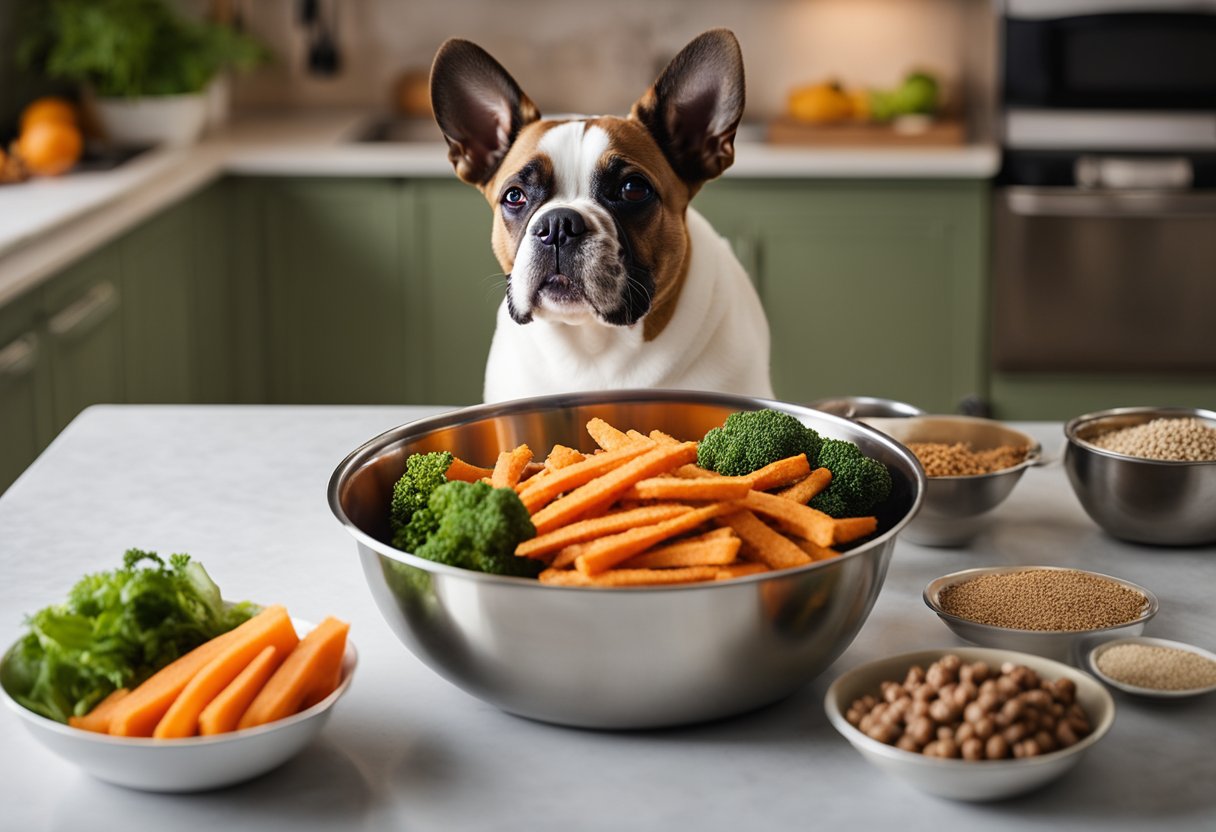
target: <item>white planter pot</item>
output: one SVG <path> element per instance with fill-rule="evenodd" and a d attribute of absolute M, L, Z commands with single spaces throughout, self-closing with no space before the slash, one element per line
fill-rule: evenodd
<path fill-rule="evenodd" d="M 97 111 L 106 134 L 114 144 L 122 146 L 157 145 L 188 145 L 194 143 L 201 134 L 207 119 L 207 94 L 202 92 L 195 94 L 143 97 L 139 98 L 96 98 Z"/>

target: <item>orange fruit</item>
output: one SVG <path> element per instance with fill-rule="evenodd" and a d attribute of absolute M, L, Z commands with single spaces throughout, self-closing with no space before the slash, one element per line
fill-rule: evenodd
<path fill-rule="evenodd" d="M 62 98 L 48 96 L 37 99 L 27 106 L 23 111 L 21 117 L 21 128 L 23 132 L 35 123 L 52 122 L 64 123 L 73 126 L 77 124 L 77 110 L 70 102 Z"/>
<path fill-rule="evenodd" d="M 17 142 L 17 151 L 25 165 L 32 174 L 43 176 L 56 176 L 70 169 L 80 158 L 83 148 L 83 140 L 79 129 L 73 125 L 52 121 L 36 122 L 23 130 Z"/>

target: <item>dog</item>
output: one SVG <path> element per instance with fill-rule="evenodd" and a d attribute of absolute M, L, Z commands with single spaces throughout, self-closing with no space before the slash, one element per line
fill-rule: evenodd
<path fill-rule="evenodd" d="M 480 189 L 494 210 L 491 246 L 508 280 L 486 366 L 484 397 L 487 402 L 565 392 L 633 388 L 678 388 L 772 397 L 769 326 L 757 294 L 729 245 L 689 203 L 704 183 L 723 173 L 734 161 L 734 141 L 745 103 L 742 53 L 732 32 L 718 28 L 699 35 L 676 56 L 626 117 L 603 116 L 545 119 L 507 71 L 484 50 L 467 40 L 449 39 L 437 52 L 431 72 L 432 106 L 458 178 Z"/>

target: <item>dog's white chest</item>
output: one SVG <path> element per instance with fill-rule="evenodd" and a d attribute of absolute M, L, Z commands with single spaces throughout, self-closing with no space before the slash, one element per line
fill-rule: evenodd
<path fill-rule="evenodd" d="M 757 294 L 730 247 L 699 214 L 690 208 L 687 217 L 691 255 L 689 270 L 670 322 L 654 340 L 644 341 L 642 322 L 629 327 L 613 327 L 594 322 L 568 324 L 537 320 L 525 325 L 514 323 L 503 305 L 500 311 L 487 365 L 484 393 L 487 402 L 566 392 L 639 388 L 693 389 L 768 397 L 773 395 L 769 373 L 769 329 Z"/>

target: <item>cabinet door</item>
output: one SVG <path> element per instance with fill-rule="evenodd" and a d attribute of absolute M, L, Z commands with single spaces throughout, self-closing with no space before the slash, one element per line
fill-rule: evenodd
<path fill-rule="evenodd" d="M 274 403 L 396 403 L 408 400 L 412 382 L 406 369 L 408 341 L 405 288 L 400 262 L 399 228 L 400 184 L 391 180 L 265 180 L 260 186 L 265 245 L 268 396 Z"/>
<path fill-rule="evenodd" d="M 32 461 L 50 438 L 50 394 L 45 339 L 37 327 L 39 309 L 37 297 L 27 297 L 6 306 L 0 313 L 0 492 L 4 491 Z"/>
<path fill-rule="evenodd" d="M 124 401 L 123 374 L 123 333 L 121 316 L 119 259 L 115 247 L 107 247 L 72 266 L 53 281 L 47 288 L 45 297 L 52 391 L 52 417 L 53 433 L 57 433 L 84 408 L 94 403 L 113 403 Z"/>
<path fill-rule="evenodd" d="M 772 332 L 772 372 L 777 395 L 786 400 L 805 401 L 831 395 L 872 395 L 904 400 L 934 411 L 952 411 L 964 396 L 984 393 L 983 348 L 986 212 L 985 188 L 979 183 L 769 182 L 729 180 L 710 185 L 694 204 L 739 248 L 749 252 Z"/>
<path fill-rule="evenodd" d="M 123 237 L 118 245 L 121 262 L 123 297 L 122 313 L 124 370 L 126 401 L 140 403 L 184 403 L 194 400 L 194 346 L 193 317 L 194 267 L 191 242 L 193 233 L 190 202 L 171 207 Z"/>
<path fill-rule="evenodd" d="M 505 294 L 505 276 L 491 250 L 492 211 L 480 193 L 457 181 L 412 182 L 406 197 L 414 206 L 414 255 L 407 265 L 411 300 L 411 328 L 424 334 L 423 366 L 424 390 L 427 403 L 458 405 L 477 403 L 482 400 L 485 364 L 495 325 L 496 312 Z"/>

